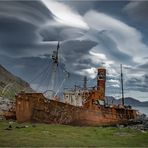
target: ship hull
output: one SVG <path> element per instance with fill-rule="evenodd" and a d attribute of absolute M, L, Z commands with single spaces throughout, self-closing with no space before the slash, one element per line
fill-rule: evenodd
<path fill-rule="evenodd" d="M 96 126 L 109 125 L 124 124 L 128 124 L 129 120 L 137 118 L 136 117 L 136 111 L 132 109 L 121 108 L 117 107 L 112 107 L 98 106 L 97 108 L 93 109 L 88 109 L 81 107 L 79 107 L 53 100 L 48 100 L 40 93 L 21 93 L 16 96 L 16 117 L 18 122 L 29 122 L 31 121 L 40 122 L 52 124 L 58 124 L 79 125 Z"/>

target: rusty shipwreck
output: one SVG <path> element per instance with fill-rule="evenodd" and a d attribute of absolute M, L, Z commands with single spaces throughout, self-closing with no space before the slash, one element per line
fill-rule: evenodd
<path fill-rule="evenodd" d="M 15 110 L 16 114 L 16 118 L 18 122 L 42 122 L 52 124 L 59 124 L 82 125 L 97 126 L 104 125 L 127 124 L 132 120 L 137 119 L 137 111 L 128 106 L 128 107 L 124 105 L 123 85 L 122 88 L 122 105 L 110 105 L 106 104 L 105 99 L 105 91 L 106 73 L 106 69 L 102 67 L 97 69 L 97 73 L 96 86 L 88 88 L 86 86 L 86 77 L 84 80 L 84 87 L 81 89 L 73 88 L 75 89 L 66 89 L 64 92 L 64 101 L 60 101 L 59 96 L 51 94 L 50 99 L 45 97 L 43 93 L 32 93 L 22 92 L 16 95 L 16 105 Z M 54 80 L 54 76 L 56 71 L 56 67 L 58 66 L 58 55 L 59 43 L 56 50 L 58 51 L 54 51 L 52 56 L 53 66 L 53 75 L 52 79 Z M 122 71 L 121 74 L 121 80 L 123 80 L 122 77 Z"/>

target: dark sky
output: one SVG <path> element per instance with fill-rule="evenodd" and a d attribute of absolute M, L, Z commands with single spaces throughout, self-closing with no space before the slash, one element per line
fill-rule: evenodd
<path fill-rule="evenodd" d="M 60 41 L 60 60 L 61 66 L 66 68 L 71 73 L 71 77 L 68 81 L 68 84 L 76 84 L 79 80 L 82 81 L 83 76 L 87 75 L 90 82 L 94 84 L 95 82 L 96 71 L 95 69 L 100 66 L 103 66 L 107 68 L 107 95 L 112 95 L 116 97 L 120 97 L 120 65 L 122 62 L 124 69 L 124 79 L 126 96 L 134 97 L 140 100 L 148 100 L 148 28 L 147 30 L 148 21 L 147 17 L 148 11 L 148 1 L 84 1 L 73 1 L 67 0 L 63 1 L 41 0 L 36 1 L 26 0 L 12 0 L 10 1 L 0 1 L 0 63 L 13 73 L 29 82 L 42 68 L 50 63 L 50 56 L 52 51 L 56 49 L 57 41 Z M 31 82 L 32 87 L 38 85 L 39 81 Z"/>

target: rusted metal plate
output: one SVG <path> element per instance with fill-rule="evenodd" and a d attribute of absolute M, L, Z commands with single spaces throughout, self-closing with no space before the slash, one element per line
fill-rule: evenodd
<path fill-rule="evenodd" d="M 110 108 L 110 107 L 99 106 L 95 108 L 89 109 L 82 107 L 78 107 L 68 104 L 53 100 L 47 100 L 42 94 L 38 93 L 26 93 L 22 94 L 18 94 L 16 97 L 16 117 L 18 121 L 19 122 L 34 121 L 47 123 L 66 124 L 87 125 L 97 126 L 98 125 L 107 125 L 118 124 L 122 123 L 123 124 L 128 123 L 129 118 L 130 119 L 135 119 L 136 117 L 136 111 L 131 109 L 122 108 L 114 107 Z"/>

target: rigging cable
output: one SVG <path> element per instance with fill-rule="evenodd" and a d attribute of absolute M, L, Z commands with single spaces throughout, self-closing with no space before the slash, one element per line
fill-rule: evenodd
<path fill-rule="evenodd" d="M 41 76 L 41 79 L 36 89 L 38 91 L 42 84 L 45 82 L 48 81 L 48 77 L 49 75 L 47 74 L 51 73 L 48 71 L 50 71 L 49 67 L 51 66 L 47 66 L 44 72 Z M 44 76 L 45 74 L 45 78 L 43 79 L 42 79 Z M 46 80 L 46 81 L 45 81 L 45 80 Z"/>
<path fill-rule="evenodd" d="M 63 73 L 66 75 L 64 76 L 65 78 L 63 80 L 60 86 L 55 94 L 54 97 L 57 95 L 63 86 L 67 78 L 69 78 L 70 75 L 69 72 L 67 72 L 67 70 L 65 68 L 63 68 L 59 65 L 58 73 L 59 73 L 59 69 L 61 69 Z M 58 75 L 58 76 L 60 76 Z M 58 78 L 59 79 L 59 77 Z M 66 74 L 65 73 L 66 73 Z"/>
<path fill-rule="evenodd" d="M 66 80 L 66 79 L 65 77 L 61 84 L 59 88 L 55 94 L 54 97 L 56 97 L 63 85 Z"/>
<path fill-rule="evenodd" d="M 46 65 L 42 68 L 44 69 L 41 69 L 37 74 L 36 72 L 36 76 L 32 79 L 29 81 L 29 83 L 30 85 L 32 81 L 33 82 L 35 80 L 44 73 L 44 71 L 50 66 L 48 65 L 49 64 L 51 63 L 47 63 L 47 65 Z"/>

